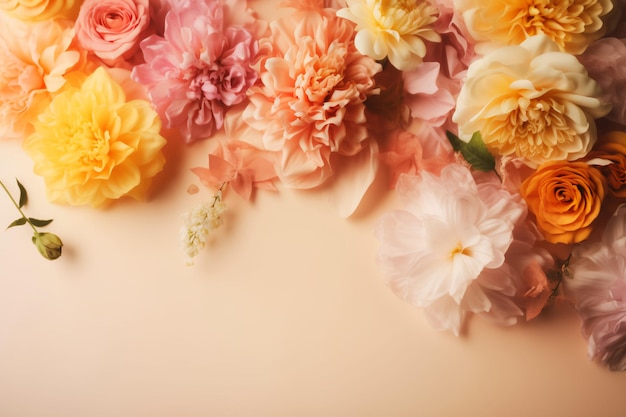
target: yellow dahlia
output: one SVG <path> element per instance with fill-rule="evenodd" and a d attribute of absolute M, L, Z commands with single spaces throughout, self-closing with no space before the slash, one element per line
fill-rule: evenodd
<path fill-rule="evenodd" d="M 108 74 L 102 67 L 85 79 L 80 88 L 69 87 L 55 97 L 34 125 L 35 132 L 26 139 L 23 146 L 34 162 L 34 172 L 44 178 L 48 200 L 53 202 L 74 205 L 91 205 L 95 207 L 126 195 L 138 199 L 144 196 L 150 181 L 163 167 L 165 160 L 161 150 L 167 141 L 160 135 L 161 121 L 147 100 L 127 100 L 124 90 Z"/>

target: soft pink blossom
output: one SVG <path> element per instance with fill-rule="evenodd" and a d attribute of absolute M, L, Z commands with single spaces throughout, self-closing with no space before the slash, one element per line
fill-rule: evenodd
<path fill-rule="evenodd" d="M 412 116 L 438 126 L 451 126 L 451 115 L 455 108 L 456 100 L 468 67 L 474 56 L 473 44 L 467 33 L 462 17 L 456 14 L 451 0 L 440 0 L 436 4 L 439 10 L 438 18 L 433 25 L 433 29 L 439 34 L 441 38 L 439 42 L 426 41 L 426 53 L 421 64 L 414 69 L 402 72 L 405 86 L 405 101 L 411 111 Z"/>
<path fill-rule="evenodd" d="M 85 0 L 82 4 L 75 26 L 77 40 L 82 48 L 93 53 L 107 65 L 112 66 L 119 61 L 129 60 L 135 56 L 139 50 L 139 42 L 152 32 L 149 0 Z"/>
<path fill-rule="evenodd" d="M 595 79 L 602 89 L 602 94 L 601 98 L 612 106 L 611 112 L 605 117 L 626 126 L 626 100 L 624 100 L 624 91 L 626 91 L 626 39 L 608 38 L 603 38 L 591 44 L 583 54 L 579 56 L 579 60 L 583 63 L 592 79 Z"/>
<path fill-rule="evenodd" d="M 154 106 L 167 127 L 179 129 L 186 142 L 208 138 L 222 127 L 227 108 L 244 101 L 248 89 L 257 80 L 257 75 L 250 65 L 257 52 L 257 43 L 250 32 L 243 27 L 228 25 L 226 18 L 233 8 L 237 10 L 241 7 L 227 2 L 207 0 L 199 1 L 186 0 L 174 3 L 167 15 L 164 36 L 152 35 L 140 43 L 146 63 L 133 68 L 133 78 L 147 87 Z"/>
<path fill-rule="evenodd" d="M 237 120 L 229 132 L 261 149 L 272 152 L 276 155 L 276 170 L 281 181 L 290 188 L 310 188 L 317 187 L 335 177 L 338 169 L 350 171 L 343 179 L 350 182 L 337 197 L 350 200 L 341 210 L 346 216 L 353 211 L 373 179 L 376 167 L 377 144 L 367 130 L 364 101 L 375 91 L 374 75 L 381 70 L 380 65 L 356 51 L 353 41 L 354 31 L 353 24 L 337 17 L 332 9 L 307 9 L 271 22 L 271 36 L 261 40 L 260 83 L 250 89 L 249 102 L 243 111 L 244 132 L 233 133 Z"/>
<path fill-rule="evenodd" d="M 272 162 L 268 160 L 262 152 L 246 143 L 235 141 L 220 142 L 216 150 L 208 156 L 208 166 L 193 168 L 192 170 L 206 186 L 217 189 L 226 183 L 245 200 L 251 199 L 253 189 L 275 190 L 274 181 L 277 177 Z"/>
<path fill-rule="evenodd" d="M 626 205 L 622 205 L 616 211 L 606 228 L 601 241 L 582 244 L 573 251 L 569 267 L 569 274 L 564 277 L 563 282 L 565 293 L 573 302 L 582 321 L 582 333 L 587 340 L 589 357 L 600 361 L 612 370 L 626 371 Z"/>
<path fill-rule="evenodd" d="M 467 167 L 457 164 L 448 164 L 438 177 L 424 170 L 418 176 L 402 175 L 398 183 L 397 192 L 404 201 L 404 208 L 385 214 L 375 230 L 381 243 L 378 254 L 379 263 L 392 289 L 402 298 L 412 304 L 423 308 L 434 327 L 451 331 L 458 335 L 467 312 L 483 314 L 500 324 L 512 324 L 525 313 L 515 300 L 521 286 L 516 284 L 519 272 L 506 256 L 518 239 L 514 233 L 516 226 L 525 220 L 526 208 L 519 195 L 512 195 L 495 180 L 476 181 Z M 514 259 L 519 254 L 516 250 L 512 255 Z"/>
<path fill-rule="evenodd" d="M 456 160 L 451 145 L 445 137 L 445 132 L 438 128 L 420 120 L 414 120 L 406 130 L 397 130 L 386 142 L 384 147 L 381 151 L 381 159 L 387 165 L 391 175 L 391 186 L 394 188 L 401 174 L 418 175 L 421 170 L 426 170 L 437 175 L 441 172 L 442 168 Z"/>

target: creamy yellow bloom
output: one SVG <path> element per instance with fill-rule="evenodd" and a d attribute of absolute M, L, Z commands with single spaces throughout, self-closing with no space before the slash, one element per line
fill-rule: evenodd
<path fill-rule="evenodd" d="M 477 50 L 482 53 L 504 45 L 518 45 L 529 37 L 540 34 L 545 34 L 558 44 L 561 50 L 575 54 L 581 54 L 590 43 L 604 35 L 606 31 L 606 20 L 614 9 L 612 0 L 487 0 L 454 0 L 457 10 L 462 13 L 470 34 L 478 41 Z"/>
<path fill-rule="evenodd" d="M 473 132 L 480 131 L 487 146 L 503 155 L 515 155 L 524 159 L 530 167 L 554 160 L 574 160 L 586 155 L 596 141 L 596 129 L 594 119 L 606 115 L 610 109 L 599 100 L 599 87 L 573 55 L 559 51 L 558 46 L 545 35 L 539 35 L 528 39 L 518 46 L 503 47 L 473 62 L 468 69 L 467 79 L 460 92 L 453 120 L 458 124 L 461 139 L 469 140 Z"/>
<path fill-rule="evenodd" d="M 358 51 L 376 60 L 381 60 L 387 57 L 393 66 L 401 70 L 411 69 L 421 63 L 426 51 L 425 39 L 434 42 L 440 41 L 439 35 L 430 27 L 437 19 L 438 9 L 426 1 L 414 0 L 347 0 L 347 7 L 337 11 L 337 15 L 356 23 L 357 34 L 355 38 L 355 44 Z"/>
<path fill-rule="evenodd" d="M 15 18 L 26 21 L 42 21 L 57 18 L 75 18 L 82 2 L 81 0 L 0 0 L 0 10 Z"/>
<path fill-rule="evenodd" d="M 79 88 L 69 86 L 53 99 L 34 126 L 35 132 L 25 140 L 23 146 L 34 162 L 34 172 L 44 178 L 48 200 L 53 202 L 74 205 L 91 205 L 95 207 L 126 195 L 139 199 L 144 196 L 150 181 L 163 167 L 165 160 L 161 150 L 167 141 L 160 135 L 161 121 L 147 100 L 127 100 L 124 90 L 113 80 L 103 68 L 98 68 L 93 74 L 89 75 Z"/>

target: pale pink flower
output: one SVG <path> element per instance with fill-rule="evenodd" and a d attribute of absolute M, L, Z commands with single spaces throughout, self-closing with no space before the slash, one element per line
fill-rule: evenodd
<path fill-rule="evenodd" d="M 504 275 L 501 268 L 505 265 L 505 255 L 513 242 L 515 226 L 525 214 L 525 207 L 518 195 L 512 195 L 494 181 L 477 183 L 467 167 L 457 164 L 450 164 L 442 169 L 440 177 L 423 170 L 419 176 L 402 175 L 396 190 L 405 202 L 403 209 L 386 214 L 375 229 L 381 244 L 378 254 L 379 263 L 391 287 L 399 296 L 415 306 L 423 307 L 435 328 L 449 330 L 458 335 L 467 312 L 480 313 L 490 312 L 504 324 L 510 324 L 510 316 L 521 315 L 521 310 L 512 302 L 505 302 L 492 296 L 490 289 L 513 298 L 517 292 L 511 278 Z"/>
<path fill-rule="evenodd" d="M 113 66 L 120 61 L 129 60 L 137 55 L 139 48 L 139 42 L 149 35 L 153 30 L 151 24 L 149 0 L 85 0 L 82 4 L 75 26 L 76 37 L 81 47 L 91 52 L 109 66 Z"/>
<path fill-rule="evenodd" d="M 389 137 L 381 151 L 381 158 L 391 172 L 390 185 L 394 188 L 401 174 L 418 175 L 420 171 L 425 170 L 438 175 L 445 166 L 455 161 L 453 150 L 443 131 L 437 127 L 416 119 L 411 124 L 406 130 L 399 130 Z"/>
<path fill-rule="evenodd" d="M 351 182 L 341 187 L 345 192 L 337 193 L 336 197 L 350 201 L 340 211 L 346 216 L 355 209 L 374 177 L 377 145 L 367 131 L 364 101 L 375 91 L 374 75 L 381 70 L 380 65 L 356 51 L 353 41 L 354 32 L 352 23 L 337 17 L 332 9 L 303 10 L 271 22 L 271 36 L 261 40 L 260 83 L 250 89 L 249 102 L 243 111 L 244 131 L 235 133 L 227 127 L 227 132 L 262 149 L 275 153 L 277 174 L 285 185 L 292 188 L 311 188 L 319 186 L 335 176 L 337 169 L 349 170 L 348 175 L 338 176 L 335 182 L 341 179 Z"/>
<path fill-rule="evenodd" d="M 212 0 L 195 1 L 186 0 L 173 3 L 167 15 L 164 36 L 152 35 L 140 43 L 146 63 L 133 68 L 133 78 L 148 88 L 150 98 L 167 128 L 178 128 L 186 142 L 208 138 L 222 127 L 227 108 L 244 101 L 247 89 L 257 80 L 257 75 L 250 65 L 257 52 L 257 43 L 250 32 L 242 27 L 227 25 L 226 17 L 231 2 Z"/>
<path fill-rule="evenodd" d="M 587 69 L 591 78 L 595 79 L 602 89 L 602 100 L 610 104 L 612 108 L 610 112 L 606 117 L 622 125 L 626 125 L 626 101 L 623 94 L 626 89 L 626 39 L 608 38 L 603 38 L 591 44 L 583 54 L 579 56 L 579 59 Z"/>
<path fill-rule="evenodd" d="M 434 31 L 438 33 L 441 38 L 439 42 L 426 41 L 426 53 L 421 64 L 412 70 L 403 71 L 403 77 L 405 88 L 405 102 L 410 109 L 413 117 L 441 126 L 445 124 L 449 129 L 452 124 L 450 119 L 455 107 L 457 97 L 468 67 L 474 56 L 473 47 L 461 17 L 455 13 L 451 0 L 440 0 L 437 4 L 439 15 L 433 26 Z"/>
<path fill-rule="evenodd" d="M 572 300 L 582 321 L 582 333 L 587 340 L 589 357 L 600 361 L 612 370 L 626 370 L 626 205 L 621 205 L 609 222 L 600 242 L 585 243 L 577 247 L 572 254 L 569 269 L 570 274 L 565 276 L 563 280 L 565 294 Z"/>
<path fill-rule="evenodd" d="M 74 49 L 72 43 L 74 32 L 64 21 L 52 20 L 27 24 L 0 14 L 0 86 L 0 134 L 1 138 L 14 137 L 24 137 L 32 131 L 32 124 L 43 109 L 49 104 L 52 94 L 57 92 L 66 84 L 69 74 L 81 64 L 81 53 Z"/>
<path fill-rule="evenodd" d="M 274 183 L 276 178 L 273 162 L 265 158 L 264 153 L 246 143 L 237 141 L 219 142 L 217 149 L 212 153 L 208 155 L 208 166 L 192 168 L 192 172 L 196 174 L 203 184 L 209 187 L 217 189 L 226 183 L 245 200 L 251 199 L 253 189 L 276 190 Z"/>

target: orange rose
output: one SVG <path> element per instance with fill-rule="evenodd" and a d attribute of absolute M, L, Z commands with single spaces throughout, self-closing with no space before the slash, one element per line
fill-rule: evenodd
<path fill-rule="evenodd" d="M 537 171 L 523 182 L 520 191 L 530 210 L 536 217 L 537 225 L 548 242 L 569 244 L 581 242 L 587 238 L 591 232 L 593 221 L 598 217 L 605 194 L 605 180 L 600 171 L 584 162 L 575 162 L 558 161 L 545 164 L 539 167 Z"/>
<path fill-rule="evenodd" d="M 597 149 L 591 152 L 586 159 L 598 158 L 610 161 L 611 163 L 607 165 L 597 167 L 605 177 L 607 181 L 609 190 L 615 197 L 626 198 L 626 132 L 616 131 L 611 131 L 599 138 Z"/>

